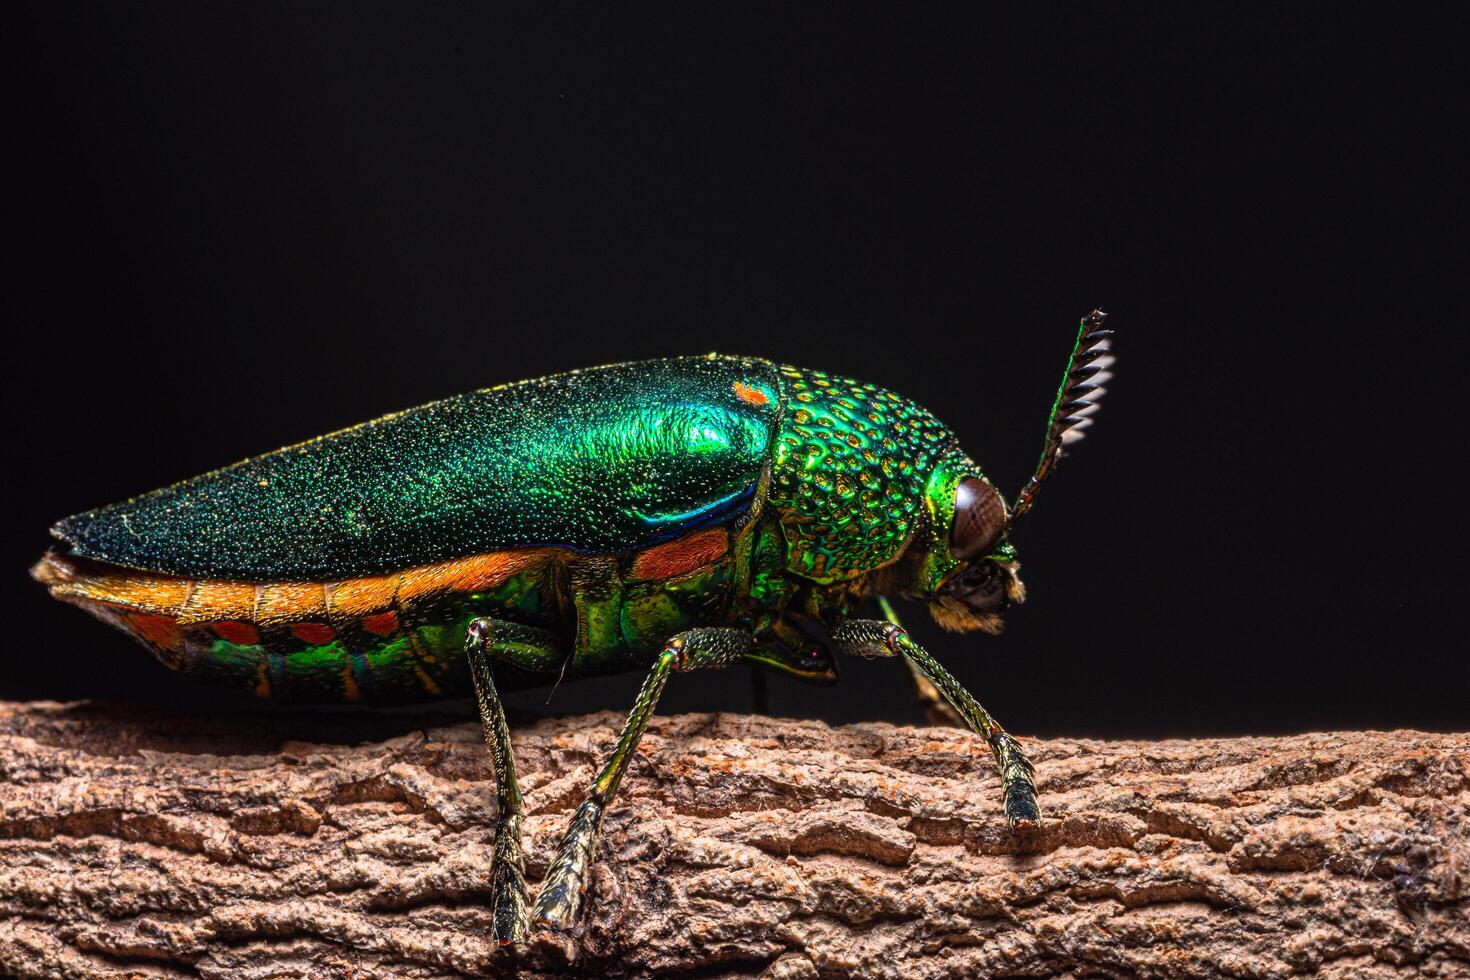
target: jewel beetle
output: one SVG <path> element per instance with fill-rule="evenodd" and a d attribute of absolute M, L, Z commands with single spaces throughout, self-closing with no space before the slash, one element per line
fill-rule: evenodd
<path fill-rule="evenodd" d="M 51 529 L 60 542 L 32 571 L 51 592 L 138 639 L 172 670 L 289 701 L 407 702 L 474 695 L 494 762 L 498 808 L 491 895 L 494 939 L 513 944 L 533 929 L 569 929 L 578 917 L 601 822 L 669 675 L 746 661 L 816 683 L 835 680 L 837 654 L 905 660 L 920 694 L 986 739 L 1001 769 L 1006 817 L 1013 828 L 1039 822 L 1032 767 L 1018 743 L 901 627 L 888 598 L 921 601 L 946 630 L 999 632 L 1006 610 L 1026 597 L 1009 531 L 1097 407 L 1114 357 L 1101 310 L 1082 318 L 1034 472 L 1010 506 L 949 430 L 919 405 L 875 385 L 755 358 L 713 355 L 616 364 L 486 389 L 433 403 L 256 457 L 151 493 L 64 519 Z M 575 814 L 533 904 L 524 879 L 520 834 L 522 800 L 498 688 L 633 670 L 647 676 L 616 745 Z M 882 620 L 854 616 L 868 599 L 878 599 Z"/>

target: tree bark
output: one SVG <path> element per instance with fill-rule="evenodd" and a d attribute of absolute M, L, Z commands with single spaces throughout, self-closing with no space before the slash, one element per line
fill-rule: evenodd
<path fill-rule="evenodd" d="M 96 705 L 0 704 L 0 969 L 22 976 L 273 977 L 647 976 L 766 977 L 1204 976 L 1470 977 L 1470 736 L 1399 731 L 1149 742 L 1028 739 L 1046 820 L 1038 830 L 1014 836 L 1000 818 L 998 777 L 984 742 L 962 731 L 865 724 L 833 729 L 818 722 L 723 714 L 655 718 L 605 823 L 584 929 L 576 946 L 547 939 L 499 952 L 487 940 L 494 805 L 490 762 L 476 723 L 441 715 L 266 713 L 204 718 Z M 527 807 L 528 876 L 539 880 L 572 810 L 614 741 L 621 717 L 609 713 L 539 722 L 514 732 Z"/>

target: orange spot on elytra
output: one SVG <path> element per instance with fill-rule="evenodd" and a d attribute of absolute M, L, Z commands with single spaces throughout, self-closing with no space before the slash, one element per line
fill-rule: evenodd
<path fill-rule="evenodd" d="M 383 613 L 362 617 L 361 624 L 364 630 L 377 636 L 386 636 L 397 631 L 399 623 L 396 613 L 392 610 Z"/>
<path fill-rule="evenodd" d="M 767 405 L 771 398 L 763 391 L 738 381 L 733 384 L 734 393 L 745 402 L 755 405 Z"/>
<path fill-rule="evenodd" d="M 324 624 L 308 622 L 292 625 L 292 633 L 303 642 L 314 645 L 321 645 L 331 642 L 335 635 L 335 631 L 329 626 Z"/>
<path fill-rule="evenodd" d="M 224 621 L 212 624 L 214 630 L 222 639 L 235 644 L 245 646 L 255 645 L 259 643 L 259 634 L 256 628 L 248 623 L 233 621 Z"/>

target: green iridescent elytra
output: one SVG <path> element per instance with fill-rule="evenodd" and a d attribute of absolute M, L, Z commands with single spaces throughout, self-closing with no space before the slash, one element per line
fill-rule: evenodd
<path fill-rule="evenodd" d="M 763 361 L 721 357 L 675 359 L 608 366 L 492 388 L 435 402 L 252 459 L 141 497 L 62 520 L 54 530 L 79 555 L 158 572 L 252 580 L 339 579 L 400 569 L 510 548 L 557 544 L 584 553 L 614 553 L 647 546 L 749 493 L 764 466 L 780 415 L 777 368 Z M 752 405 L 734 392 L 738 381 L 770 394 L 770 404 Z"/>
<path fill-rule="evenodd" d="M 758 359 L 715 355 L 614 365 L 488 389 L 417 408 L 259 457 L 131 500 L 65 519 L 52 530 L 69 548 L 49 553 L 32 571 L 52 592 L 136 637 L 174 670 L 288 700 L 410 701 L 474 693 L 496 771 L 497 822 L 491 879 L 492 935 L 500 944 L 517 944 L 532 928 L 567 929 L 579 916 L 600 824 L 667 680 L 676 673 L 745 661 L 815 682 L 835 680 L 837 655 L 899 658 L 907 664 L 920 700 L 985 738 L 999 766 L 1010 826 L 1035 827 L 1039 817 L 1031 765 L 1018 744 L 899 624 L 888 598 L 920 600 L 946 629 L 999 632 L 1006 609 L 1025 598 L 1008 532 L 1096 408 L 1111 363 L 1110 336 L 1097 311 L 1081 322 L 1034 474 L 1009 507 L 950 431 L 917 404 L 875 385 Z M 576 812 L 532 906 L 520 842 L 521 797 L 499 687 L 634 669 L 648 673 L 616 746 Z M 855 618 L 859 603 L 872 599 L 884 619 Z"/>

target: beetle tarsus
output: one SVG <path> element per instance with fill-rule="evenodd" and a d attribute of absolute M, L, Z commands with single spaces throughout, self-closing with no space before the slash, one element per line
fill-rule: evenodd
<path fill-rule="evenodd" d="M 492 941 L 502 946 L 518 942 L 523 936 L 527 919 L 527 894 L 523 870 L 523 856 L 521 848 L 521 818 L 519 813 L 503 816 L 497 824 L 492 872 Z"/>
<path fill-rule="evenodd" d="M 596 798 L 587 798 L 574 814 L 560 846 L 557 857 L 547 874 L 531 914 L 532 923 L 537 929 L 569 930 L 574 926 L 582 906 L 593 856 L 604 810 L 604 804 Z"/>
<path fill-rule="evenodd" d="M 1034 766 L 1024 754 L 1015 738 L 1004 730 L 998 730 L 989 740 L 994 754 L 1001 768 L 1004 792 L 1005 810 L 1009 824 L 1014 829 L 1035 828 L 1039 823 L 1040 817 L 1034 784 Z"/>

